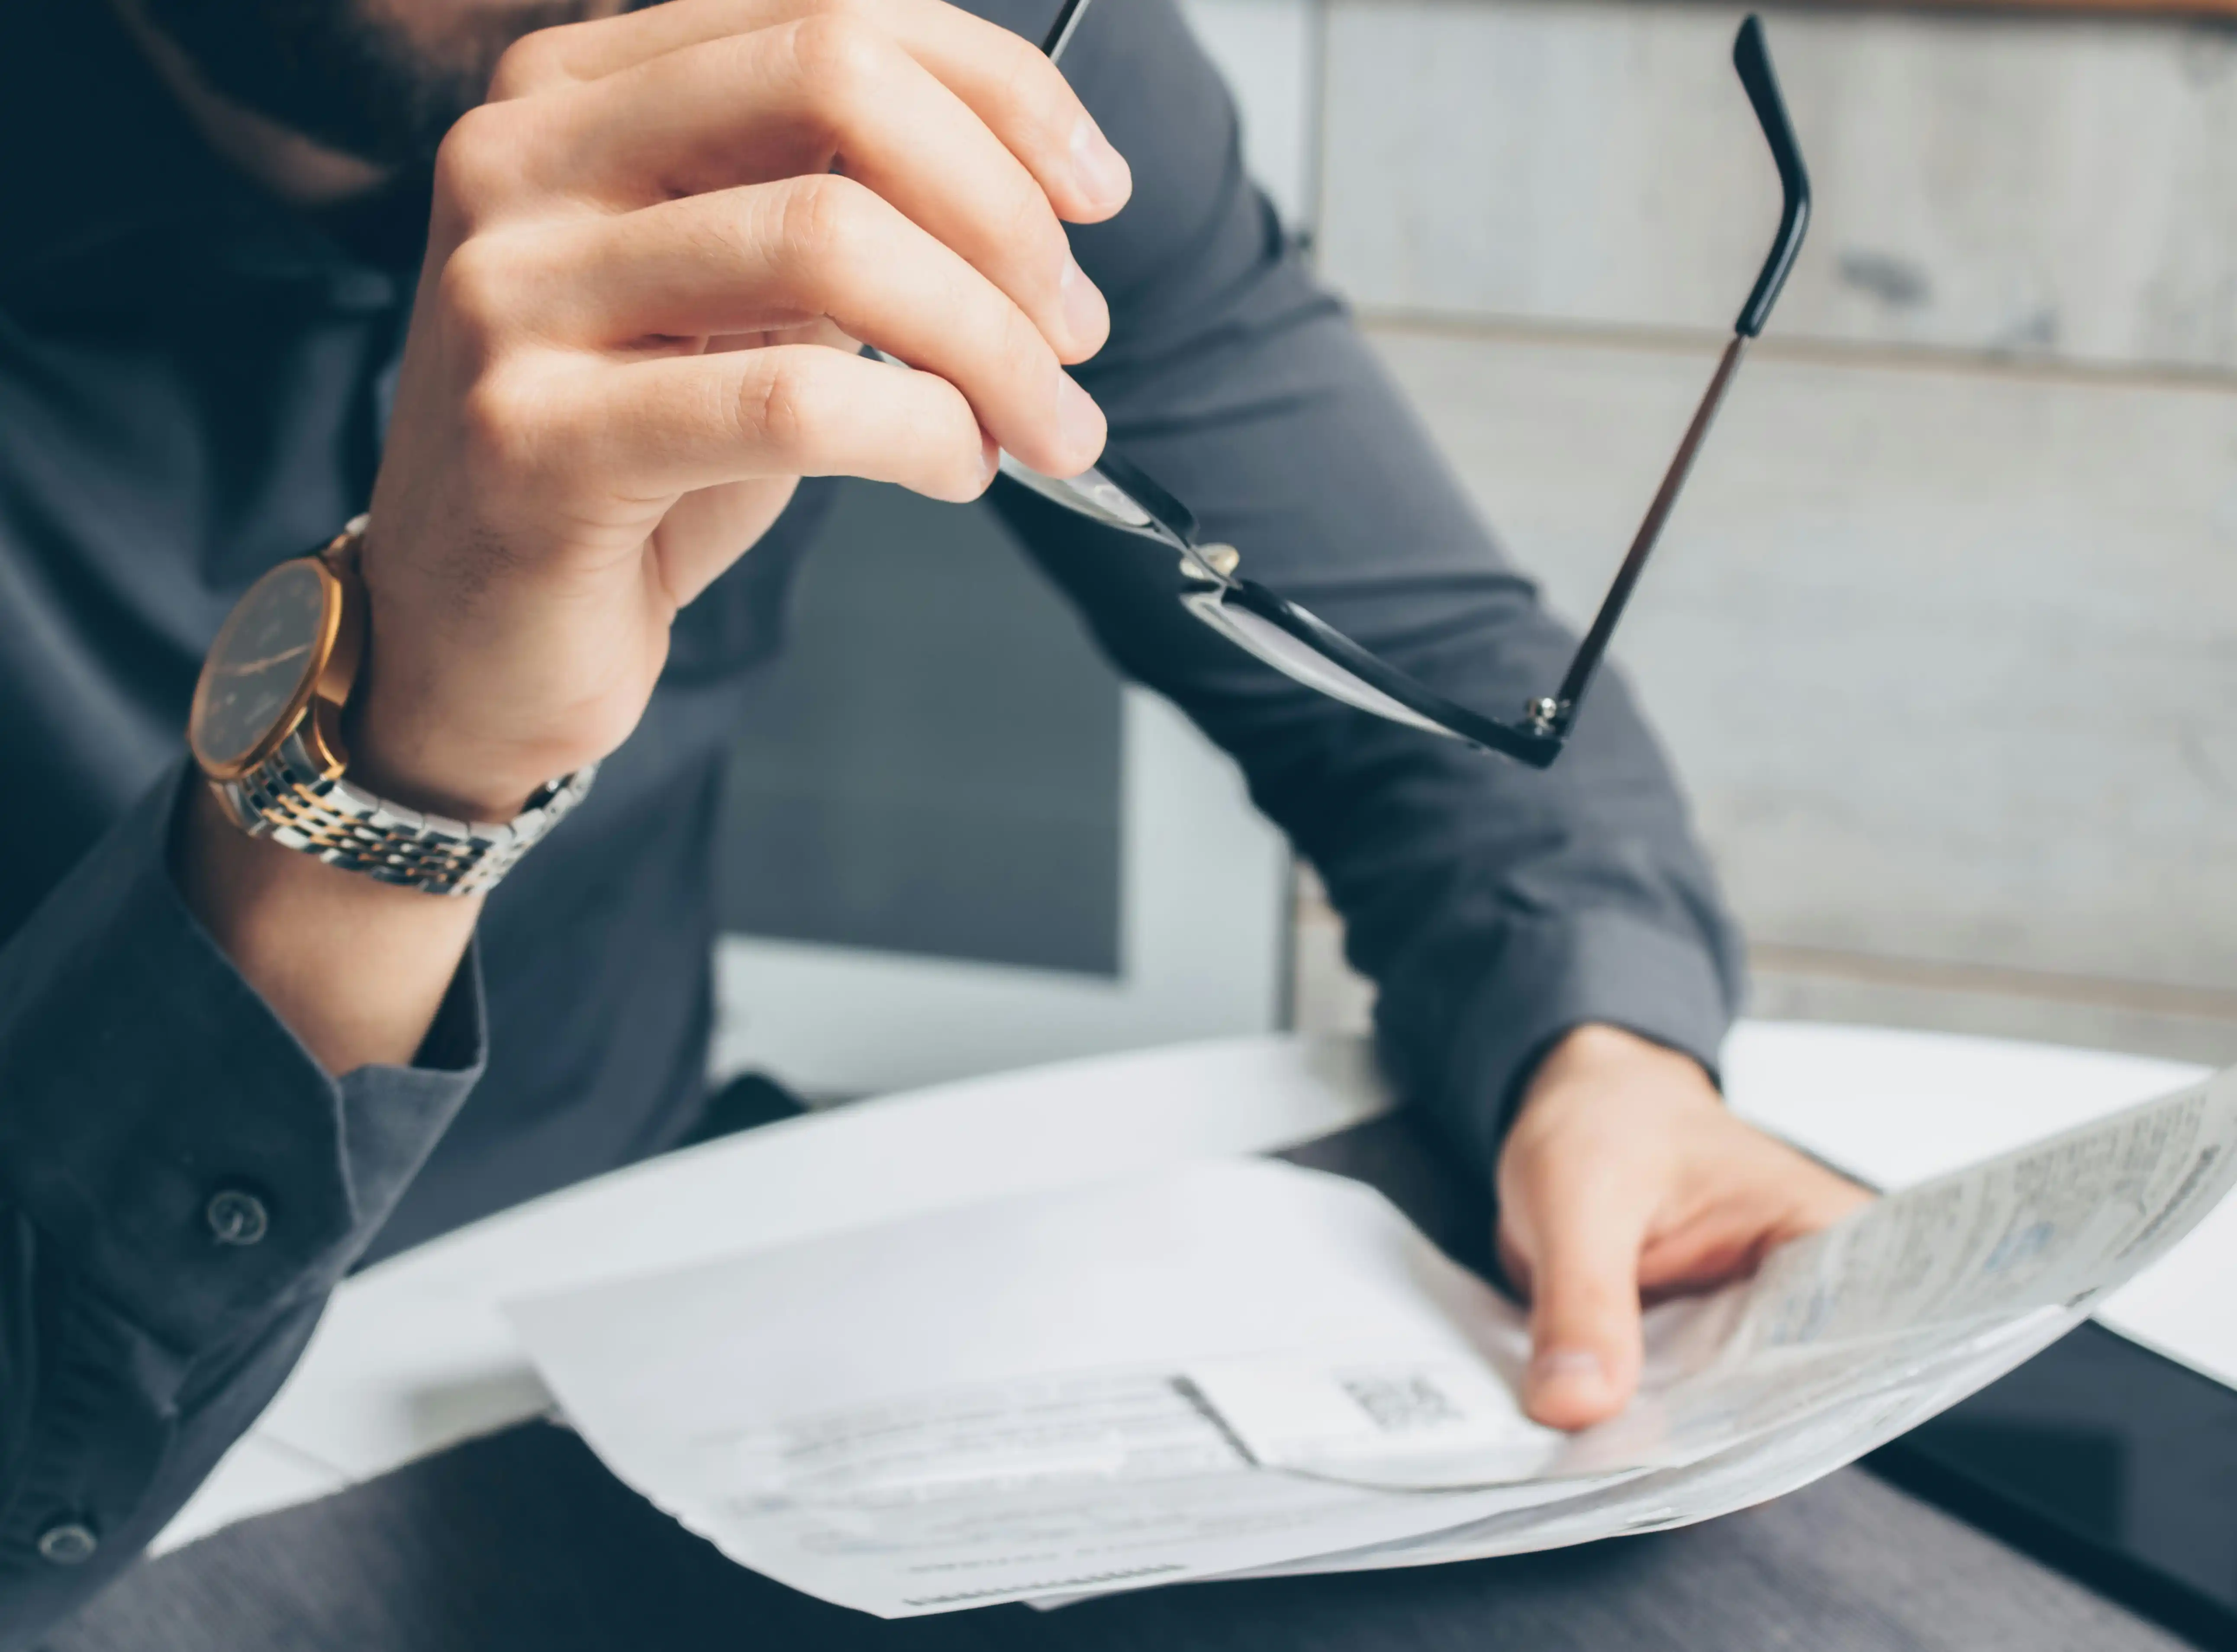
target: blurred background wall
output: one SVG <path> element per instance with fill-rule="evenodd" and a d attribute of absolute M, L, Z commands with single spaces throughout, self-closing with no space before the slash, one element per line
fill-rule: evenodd
<path fill-rule="evenodd" d="M 1671 746 L 1755 948 L 1758 1013 L 1979 1031 L 2225 1061 L 2237 1060 L 2237 30 L 2213 21 L 1814 7 L 1765 15 L 1817 189 L 1818 221 L 1771 331 L 1740 381 L 1618 645 Z M 1588 615 L 1673 446 L 1776 219 L 1777 186 L 1727 61 L 1737 9 L 1595 0 L 1191 0 L 1209 44 L 1234 65 L 1254 155 L 1488 519 L 1569 616 Z M 1303 1016 L 1356 1020 L 1363 995 L 1335 965 L 1332 921 L 1308 901 L 1300 944 Z"/>
<path fill-rule="evenodd" d="M 2003 10 L 1869 10 L 1824 5 L 1765 15 L 1817 189 L 1818 221 L 1780 309 L 1736 389 L 1617 647 L 1664 732 L 1755 950 L 1756 1013 L 1979 1032 L 2237 1061 L 2237 31 L 2223 23 Z M 723 1064 L 762 1061 L 834 1087 L 868 1087 L 1093 1047 L 1274 1025 L 1363 1026 L 1369 994 L 1341 965 L 1341 929 L 1303 873 L 1292 905 L 1280 845 L 1244 817 L 1231 770 L 1173 719 L 1122 690 L 987 517 L 864 494 L 809 572 L 799 649 L 774 677 L 768 727 L 742 734 Z M 1573 619 L 1589 613 L 1673 448 L 1776 220 L 1777 183 L 1728 62 L 1738 10 L 1668 0 L 1183 0 L 1238 95 L 1251 167 L 1367 330 L 1488 521 Z M 954 1045 L 946 1056 L 861 1071 L 845 1017 L 870 1004 Z M 944 659 L 881 641 L 881 618 L 928 607 L 974 616 Z"/>

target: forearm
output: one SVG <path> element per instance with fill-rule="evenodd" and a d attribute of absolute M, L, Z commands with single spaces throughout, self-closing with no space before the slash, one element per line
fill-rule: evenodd
<path fill-rule="evenodd" d="M 1317 866 L 1347 923 L 1351 959 L 1380 985 L 1383 1041 L 1407 1093 L 1445 1111 L 1486 1164 L 1508 1108 L 1534 1065 L 1567 1030 L 1596 1021 L 1627 1028 L 1712 1064 L 1739 991 L 1739 949 L 1675 783 L 1619 674 L 1604 678 L 1561 762 L 1543 773 L 1335 704 L 1246 657 L 1186 615 L 1171 558 L 1006 489 L 998 499 L 1126 671 L 1170 696 L 1242 763 L 1257 802 Z M 1074 235 L 1084 266 L 1114 296 L 1112 346 L 1082 373 L 1108 412 L 1115 445 L 1192 508 L 1206 537 L 1238 548 L 1242 570 L 1455 702 L 1506 717 L 1558 683 L 1575 642 L 1497 548 L 1422 430 L 1336 301 L 1317 287 L 1243 173 L 1227 103 L 1170 3 L 1147 0 L 1099 17 L 1066 62 L 1094 111 L 1132 158 L 1142 188 L 1128 215 Z"/>

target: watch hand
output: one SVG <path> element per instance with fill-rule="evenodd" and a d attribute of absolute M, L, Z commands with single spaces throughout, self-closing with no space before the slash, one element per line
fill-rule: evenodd
<path fill-rule="evenodd" d="M 225 676 L 244 675 L 262 671 L 310 652 L 313 644 L 304 643 L 278 653 L 245 661 L 215 663 L 216 674 Z"/>

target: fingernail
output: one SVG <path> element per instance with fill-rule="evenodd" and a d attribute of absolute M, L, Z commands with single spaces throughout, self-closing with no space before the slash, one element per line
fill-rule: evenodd
<path fill-rule="evenodd" d="M 1123 203 L 1131 193 L 1131 168 L 1091 119 L 1083 118 L 1074 129 L 1070 146 L 1075 177 L 1083 193 L 1096 205 L 1111 208 Z"/>
<path fill-rule="evenodd" d="M 1535 1353 L 1528 1370 L 1528 1386 L 1533 1396 L 1542 1399 L 1557 1394 L 1587 1402 L 1600 1398 L 1607 1385 L 1607 1373 L 1603 1361 L 1594 1351 L 1579 1348 L 1554 1348 Z"/>
<path fill-rule="evenodd" d="M 1059 282 L 1060 302 L 1066 327 L 1072 342 L 1084 348 L 1100 342 L 1108 324 L 1108 314 L 1104 299 L 1068 252 Z"/>
<path fill-rule="evenodd" d="M 999 469 L 1000 449 L 993 438 L 982 433 L 981 471 L 979 490 L 982 492 L 991 485 Z"/>
<path fill-rule="evenodd" d="M 1106 434 L 1103 415 L 1092 398 L 1067 373 L 1060 373 L 1056 416 L 1057 435 L 1065 448 L 1079 455 L 1079 470 L 1091 466 L 1102 450 Z"/>

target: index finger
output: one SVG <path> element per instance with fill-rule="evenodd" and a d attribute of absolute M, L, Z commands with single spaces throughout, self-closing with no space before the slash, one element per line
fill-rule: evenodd
<path fill-rule="evenodd" d="M 940 0 L 672 0 L 668 3 L 610 18 L 568 24 L 527 36 L 507 53 L 492 85 L 492 100 L 508 99 L 604 78 L 690 46 L 822 15 L 848 16 L 885 31 L 971 109 L 1033 175 L 1060 218 L 1075 222 L 1098 222 L 1117 213 L 1131 195 L 1131 172 L 1053 63 L 1033 42 Z"/>

